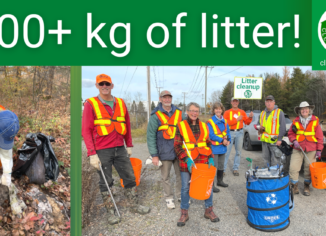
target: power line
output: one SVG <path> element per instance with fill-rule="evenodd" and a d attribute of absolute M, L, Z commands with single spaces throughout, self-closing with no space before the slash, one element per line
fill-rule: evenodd
<path fill-rule="evenodd" d="M 244 66 L 241 66 L 237 68 L 226 73 L 216 76 L 213 76 L 209 78 L 214 78 L 223 76 L 237 70 L 241 68 L 242 67 Z"/>
<path fill-rule="evenodd" d="M 122 92 L 125 80 L 127 73 L 128 69 L 128 65 L 126 71 L 125 75 L 122 86 L 121 88 L 119 98 L 121 96 L 121 92 Z"/>
<path fill-rule="evenodd" d="M 126 92 L 127 92 L 130 84 L 133 78 L 138 67 L 138 65 L 135 69 L 135 70 L 131 78 L 127 87 Z"/>
<path fill-rule="evenodd" d="M 201 68 L 201 67 L 197 67 L 197 70 L 196 70 L 194 78 L 190 87 L 188 91 L 188 93 L 191 93 L 192 89 L 193 91 L 194 86 L 196 83 L 199 77 L 200 72 Z M 198 69 L 199 68 L 199 70 L 196 78 L 196 74 Z"/>

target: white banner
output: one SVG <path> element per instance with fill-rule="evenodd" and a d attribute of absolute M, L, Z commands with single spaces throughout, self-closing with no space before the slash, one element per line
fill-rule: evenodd
<path fill-rule="evenodd" d="M 235 77 L 234 80 L 234 98 L 239 99 L 262 99 L 262 90 L 263 78 L 259 77 Z"/>

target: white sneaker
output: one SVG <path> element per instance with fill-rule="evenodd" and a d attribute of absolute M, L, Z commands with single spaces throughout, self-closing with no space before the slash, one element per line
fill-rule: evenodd
<path fill-rule="evenodd" d="M 167 206 L 169 209 L 175 209 L 175 207 L 174 200 L 172 199 L 168 199 L 166 200 Z"/>

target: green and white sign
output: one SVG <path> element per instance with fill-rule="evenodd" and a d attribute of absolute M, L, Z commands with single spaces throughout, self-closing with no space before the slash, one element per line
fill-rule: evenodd
<path fill-rule="evenodd" d="M 241 99 L 261 99 L 262 97 L 262 90 L 263 78 L 259 77 L 235 77 L 234 80 L 234 98 Z"/>
<path fill-rule="evenodd" d="M 326 49 L 326 11 L 322 16 L 319 22 L 318 27 L 319 39 L 324 48 Z"/>

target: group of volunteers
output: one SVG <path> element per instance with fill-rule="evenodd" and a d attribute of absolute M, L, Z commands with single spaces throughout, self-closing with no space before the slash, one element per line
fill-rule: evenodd
<path fill-rule="evenodd" d="M 239 109 L 239 99 L 231 98 L 232 109 L 226 110 L 221 101 L 213 104 L 211 112 L 211 117 L 206 123 L 199 120 L 200 107 L 196 102 L 190 102 L 186 107 L 186 114 L 172 103 L 172 95 L 169 91 L 165 90 L 160 93 L 158 106 L 152 111 L 147 128 L 147 145 L 154 165 L 160 166 L 163 188 L 167 207 L 171 209 L 175 208 L 173 192 L 180 203 L 181 215 L 176 226 L 184 226 L 189 217 L 188 212 L 190 201 L 189 191 L 192 168 L 198 163 L 208 164 L 208 168 L 213 166 L 217 167 L 216 181 L 214 177 L 213 190 L 205 201 L 205 210 L 204 217 L 212 222 L 220 221 L 213 210 L 213 192 L 220 192 L 217 186 L 228 187 L 223 181 L 229 157 L 234 143 L 236 153 L 233 165 L 233 175 L 238 177 L 243 137 L 243 124 L 248 125 L 252 122 L 254 114 L 250 112 L 248 116 L 245 111 Z M 114 87 L 111 77 L 105 74 L 101 74 L 96 77 L 96 87 L 99 91 L 99 95 L 85 101 L 82 122 L 82 133 L 87 149 L 91 165 L 99 170 L 101 165 L 110 188 L 114 189 L 112 174 L 112 164 L 117 171 L 124 184 L 124 193 L 130 202 L 132 211 L 141 214 L 146 214 L 150 212 L 150 208 L 139 204 L 134 173 L 129 159 L 132 153 L 132 142 L 129 113 L 123 99 L 114 97 L 111 92 Z M 288 134 L 290 140 L 294 145 L 294 149 L 290 164 L 290 173 L 291 183 L 295 193 L 299 193 L 298 188 L 298 181 L 299 171 L 304 157 L 302 152 L 306 153 L 312 163 L 316 157 L 320 157 L 323 146 L 323 137 L 318 118 L 311 114 L 315 106 L 309 106 L 308 102 L 304 102 L 294 109 L 298 116 L 293 122 Z M 279 164 L 281 151 L 276 147 L 281 145 L 283 136 L 286 134 L 285 119 L 283 111 L 275 105 L 275 98 L 270 95 L 265 98 L 266 109 L 261 112 L 256 128 L 261 137 L 263 158 L 268 166 Z M 109 224 L 117 224 L 121 219 L 114 214 L 112 202 L 104 181 L 101 175 L 99 185 L 103 200 L 109 214 Z M 309 185 L 311 181 L 309 169 L 309 164 L 305 160 L 304 179 L 304 194 L 309 196 Z M 173 165 L 176 178 L 175 191 L 173 191 L 169 177 Z"/>

